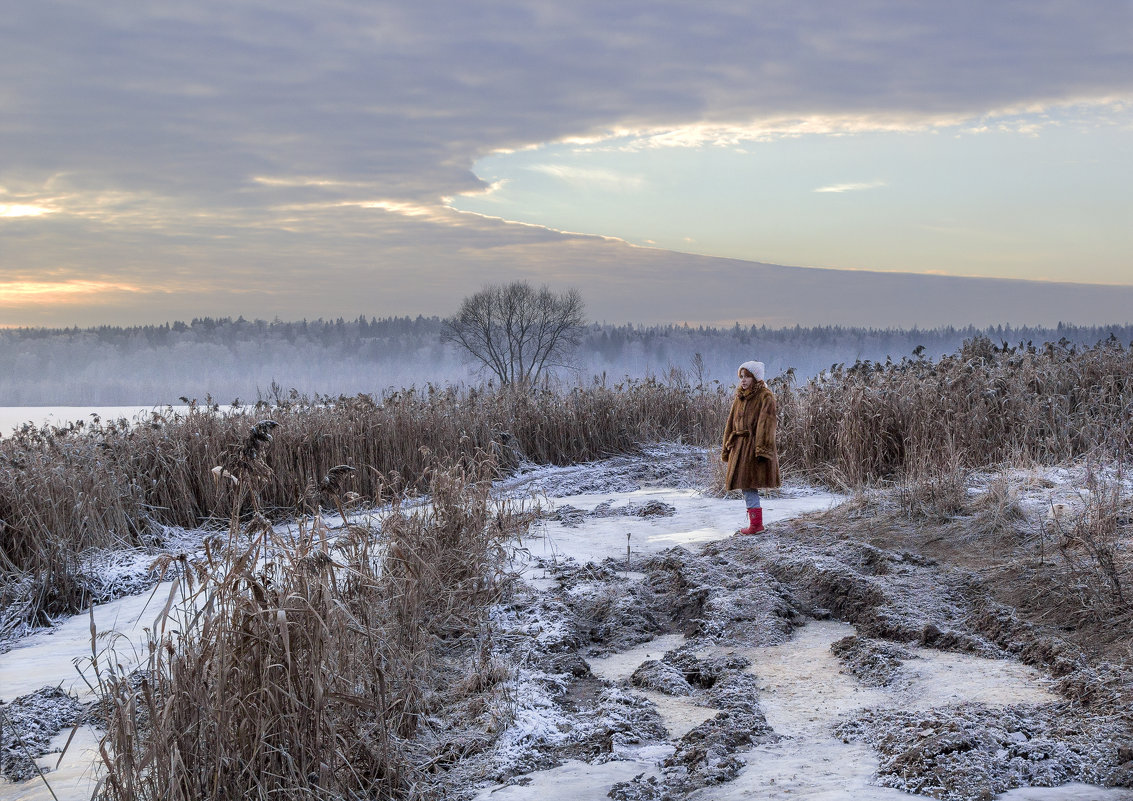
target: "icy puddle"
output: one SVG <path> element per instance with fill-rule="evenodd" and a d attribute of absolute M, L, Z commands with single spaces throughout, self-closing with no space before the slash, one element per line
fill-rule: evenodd
<path fill-rule="evenodd" d="M 685 637 L 680 634 L 666 634 L 627 650 L 604 657 L 587 659 L 592 671 L 595 675 L 612 682 L 628 680 L 634 671 L 644 662 L 650 660 L 659 660 L 668 651 L 681 647 L 685 642 Z"/>
<path fill-rule="evenodd" d="M 40 777 L 19 783 L 12 783 L 0 778 L 0 797 L 6 801 L 53 801 L 53 794 L 60 801 L 86 801 L 90 799 L 97 784 L 96 767 L 99 761 L 98 746 L 101 734 L 87 725 L 77 731 L 60 763 L 59 754 L 70 736 L 70 729 L 63 731 L 52 743 L 53 752 L 36 760 L 50 784 L 50 791 Z"/>
<path fill-rule="evenodd" d="M 830 650 L 831 643 L 856 632 L 850 624 L 822 620 L 805 626 L 786 644 L 762 648 L 712 649 L 712 653 L 737 653 L 752 660 L 748 671 L 759 679 L 760 705 L 769 724 L 784 739 L 740 753 L 746 765 L 733 782 L 696 791 L 689 797 L 701 801 L 735 801 L 755 799 L 806 799 L 810 801 L 908 801 L 916 796 L 870 784 L 879 763 L 869 747 L 861 743 L 845 744 L 830 733 L 840 716 L 868 707 L 931 708 L 969 701 L 993 704 L 1040 704 L 1055 700 L 1036 670 L 1018 663 L 911 647 L 918 658 L 904 662 L 904 679 L 896 689 L 866 687 L 850 674 Z M 576 762 L 528 775 L 531 784 L 485 789 L 476 799 L 508 799 L 512 801 L 602 801 L 613 785 L 642 773 L 657 776 L 657 761 L 672 752 L 666 748 L 651 760 L 645 749 L 629 758 L 594 766 Z M 640 664 L 683 644 L 681 635 L 667 635 L 630 650 L 590 662 L 593 673 L 611 681 L 624 682 Z M 1130 791 L 1074 784 L 1051 788 L 1020 788 L 998 796 L 1003 801 L 1131 801 Z M 656 703 L 673 740 L 716 713 L 713 709 L 695 706 L 690 700 L 649 692 L 640 693 Z"/>

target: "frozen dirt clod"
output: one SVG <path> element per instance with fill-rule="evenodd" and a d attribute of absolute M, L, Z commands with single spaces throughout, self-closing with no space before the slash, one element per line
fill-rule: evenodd
<path fill-rule="evenodd" d="M 961 652 L 989 658 L 1005 658 L 1009 653 L 971 624 L 983 596 L 968 573 L 890 551 L 868 556 L 879 549 L 863 549 L 860 543 L 839 540 L 817 547 L 796 541 L 786 535 L 745 542 L 726 541 L 707 545 L 704 552 L 732 561 L 758 563 L 777 583 L 784 598 L 808 617 L 819 618 L 830 616 L 853 624 L 863 636 L 902 643 L 915 642 L 941 650 Z M 881 558 L 888 567 L 879 574 L 876 566 Z"/>
<path fill-rule="evenodd" d="M 687 645 L 664 654 L 664 661 L 677 667 L 691 685 L 703 690 L 718 689 L 717 684 L 723 677 L 734 677 L 734 672 L 744 670 L 752 663 L 745 657 L 730 653 L 711 656 L 698 655 L 692 647 Z"/>
<path fill-rule="evenodd" d="M 584 510 L 568 504 L 564 504 L 557 507 L 547 515 L 547 519 L 556 521 L 567 527 L 576 527 L 585 521 L 589 514 Z"/>
<path fill-rule="evenodd" d="M 851 635 L 835 642 L 831 646 L 831 651 L 842 661 L 846 668 L 864 684 L 871 686 L 889 686 L 901 676 L 903 663 L 908 660 L 916 658 L 912 652 L 894 643 Z"/>
<path fill-rule="evenodd" d="M 639 504 L 628 504 L 625 508 L 625 514 L 631 515 L 644 518 L 659 517 L 668 517 L 676 514 L 676 507 L 663 501 L 657 500 L 652 500 Z"/>
<path fill-rule="evenodd" d="M 60 731 L 76 724 L 83 708 L 78 700 L 57 687 L 45 687 L 36 692 L 16 698 L 9 704 L 0 703 L 0 774 L 12 782 L 25 781 L 39 775 L 35 759 L 47 753 L 51 742 Z"/>
<path fill-rule="evenodd" d="M 713 691 L 704 697 L 705 704 L 718 710 L 713 717 L 694 727 L 677 740 L 675 751 L 660 764 L 661 776 L 640 775 L 631 780 L 617 784 L 610 791 L 610 798 L 638 801 L 681 798 L 699 789 L 733 781 L 746 764 L 739 753 L 755 745 L 774 742 L 779 739 L 768 724 L 759 706 L 757 680 L 733 667 L 722 669 L 713 685 Z"/>
<path fill-rule="evenodd" d="M 676 507 L 661 500 L 653 499 L 639 503 L 631 502 L 621 506 L 615 506 L 613 500 L 602 501 L 589 511 L 567 504 L 557 506 L 547 515 L 547 519 L 561 523 L 564 527 L 573 528 L 578 527 L 588 519 L 597 518 L 627 517 L 629 516 L 643 518 L 670 517 L 676 513 Z"/>
<path fill-rule="evenodd" d="M 673 443 L 656 443 L 643 446 L 639 454 L 616 456 L 593 463 L 555 467 L 524 464 L 515 475 L 501 481 L 499 485 L 502 490 L 553 498 L 600 493 L 631 493 L 649 486 L 663 486 L 667 488 L 687 488 L 697 486 L 705 466 L 705 452 L 703 448 Z"/>
<path fill-rule="evenodd" d="M 793 627 L 805 622 L 798 605 L 759 562 L 734 558 L 730 546 L 714 542 L 710 549 L 720 546 L 721 552 L 695 556 L 682 548 L 668 549 L 644 563 L 647 584 L 657 596 L 661 605 L 669 610 L 674 624 L 688 636 L 743 645 L 775 644 L 787 640 Z"/>
<path fill-rule="evenodd" d="M 514 705 L 509 726 L 496 741 L 483 769 L 486 777 L 501 783 L 513 783 L 523 774 L 555 767 L 571 759 L 597 764 L 623 758 L 634 749 L 663 742 L 666 736 L 665 728 L 655 707 L 645 699 L 615 687 L 603 686 L 592 678 L 574 679 L 567 675 L 551 675 L 522 670 L 510 687 Z M 585 689 L 572 692 L 580 683 Z"/>
<path fill-rule="evenodd" d="M 570 606 L 575 616 L 575 624 L 583 641 L 591 644 L 590 653 L 595 654 L 607 653 L 640 643 L 647 642 L 667 629 L 664 620 L 634 588 L 615 587 L 599 589 L 584 587 L 571 593 Z"/>
<path fill-rule="evenodd" d="M 1118 744 L 1129 732 L 1117 719 L 1095 719 L 1072 713 L 1063 704 L 995 706 L 983 704 L 963 704 L 926 710 L 870 709 L 839 724 L 834 731 L 846 741 L 864 740 L 882 755 L 877 774 L 880 785 L 951 801 L 982 801 L 1012 788 L 1028 786 L 1051 787 L 1075 781 L 1113 786 L 1133 786 L 1128 770 L 1122 768 Z"/>
<path fill-rule="evenodd" d="M 640 665 L 631 676 L 631 683 L 636 687 L 652 690 L 672 696 L 687 696 L 692 695 L 693 689 L 683 672 L 673 665 L 657 660 L 648 660 Z"/>

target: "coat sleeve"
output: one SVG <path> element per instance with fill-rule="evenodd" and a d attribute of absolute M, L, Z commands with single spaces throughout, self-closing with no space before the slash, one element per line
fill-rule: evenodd
<path fill-rule="evenodd" d="M 728 414 L 723 437 L 723 441 L 721 457 L 724 462 L 728 461 L 730 450 L 730 444 L 732 439 L 732 435 L 734 431 L 734 415 L 736 403 L 734 400 Z"/>
<path fill-rule="evenodd" d="M 776 457 L 777 404 L 773 394 L 769 392 L 762 403 L 755 428 L 755 453 L 757 457 L 772 459 Z"/>

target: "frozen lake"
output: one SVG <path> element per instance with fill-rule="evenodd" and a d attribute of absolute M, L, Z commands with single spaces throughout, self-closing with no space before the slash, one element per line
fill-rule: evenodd
<path fill-rule="evenodd" d="M 172 408 L 176 411 L 185 411 L 188 407 L 179 405 L 174 407 L 152 406 L 22 406 L 0 407 L 0 437 L 7 436 L 25 423 L 29 422 L 37 426 L 49 423 L 58 426 L 81 420 L 90 423 L 92 414 L 97 414 L 103 421 L 123 418 L 133 421 L 137 415 L 147 415 L 154 410 Z"/>

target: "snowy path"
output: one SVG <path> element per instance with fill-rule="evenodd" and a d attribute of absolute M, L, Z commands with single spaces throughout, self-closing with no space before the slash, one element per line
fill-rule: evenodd
<path fill-rule="evenodd" d="M 73 616 L 55 628 L 38 632 L 19 641 L 13 649 L 0 655 L 0 701 L 7 702 L 46 686 L 57 686 L 82 699 L 89 697 L 91 691 L 81 673 L 89 675 L 92 652 L 91 626 L 93 622 L 98 635 L 95 644 L 99 652 L 111 645 L 118 660 L 125 666 L 136 665 L 142 658 L 147 629 L 153 629 L 173 587 L 174 582 L 165 582 L 141 594 L 94 606 L 90 613 Z"/>
<path fill-rule="evenodd" d="M 1020 663 L 912 647 L 918 658 L 908 662 L 911 678 L 898 689 L 865 686 L 847 672 L 829 648 L 833 642 L 856 632 L 851 625 L 832 621 L 816 621 L 802 628 L 785 644 L 761 648 L 714 649 L 704 655 L 732 652 L 752 660 L 748 671 L 759 679 L 760 705 L 769 725 L 783 738 L 779 742 L 761 745 L 740 754 L 746 765 L 733 782 L 696 791 L 689 797 L 698 801 L 738 801 L 749 799 L 804 799 L 808 801 L 906 801 L 915 795 L 871 784 L 879 763 L 876 754 L 862 742 L 846 743 L 832 734 L 833 727 L 841 715 L 869 707 L 927 709 L 969 701 L 994 705 L 1039 704 L 1056 700 L 1035 670 Z M 744 515 L 740 502 L 705 497 L 692 490 L 648 488 L 624 493 L 592 493 L 555 497 L 554 504 L 587 510 L 609 501 L 614 508 L 659 500 L 676 509 L 670 516 L 640 519 L 627 516 L 585 517 L 571 525 L 547 521 L 527 543 L 532 559 L 573 559 L 579 562 L 627 559 L 627 544 L 634 559 L 677 545 L 689 547 L 730 536 Z M 527 774 L 520 783 L 484 788 L 475 801 L 604 801 L 613 786 L 639 775 L 660 777 L 658 763 L 673 753 L 676 740 L 718 711 L 687 700 L 629 686 L 628 678 L 638 666 L 684 644 L 681 635 L 668 635 L 609 657 L 588 660 L 594 674 L 652 700 L 665 723 L 672 744 L 640 748 L 598 765 L 572 760 L 556 768 Z M 1131 801 L 1133 794 L 1129 789 L 1105 789 L 1080 783 L 1050 788 L 1019 788 L 997 796 L 1002 801 Z M 784 497 L 765 499 L 765 520 L 768 525 L 803 513 L 826 509 L 841 501 L 840 497 L 804 489 L 785 490 Z M 556 585 L 528 563 L 524 577 L 539 590 Z"/>
<path fill-rule="evenodd" d="M 606 559 L 626 560 L 628 548 L 632 558 L 651 555 L 675 546 L 692 547 L 731 536 L 738 527 L 748 525 L 742 501 L 708 497 L 693 489 L 645 488 L 627 492 L 587 493 L 553 498 L 553 508 L 573 507 L 588 510 L 609 502 L 611 515 L 599 517 L 586 517 L 573 526 L 549 520 L 536 525 L 524 543 L 531 557 L 547 560 L 573 559 L 580 563 L 591 561 L 598 563 Z M 828 509 L 842 500 L 841 496 L 808 488 L 785 488 L 779 497 L 764 500 L 764 522 L 766 526 L 803 514 Z M 642 506 L 652 501 L 664 503 L 673 509 L 672 514 L 644 517 L 617 513 L 622 509 Z"/>
<path fill-rule="evenodd" d="M 112 649 L 118 663 L 129 669 L 145 658 L 144 644 L 149 630 L 160 624 L 161 613 L 174 587 L 174 582 L 165 582 L 150 591 L 93 607 L 90 614 L 75 615 L 55 628 L 26 637 L 11 650 L 0 655 L 0 700 L 6 702 L 48 686 L 58 686 L 85 702 L 93 696 L 91 618 L 97 634 L 93 644 L 102 656 L 107 648 Z M 97 781 L 92 769 L 98 761 L 97 747 L 101 735 L 91 726 L 80 726 L 59 764 L 59 755 L 71 734 L 70 728 L 64 731 L 51 743 L 54 752 L 37 760 L 60 801 L 83 801 L 89 799 Z M 15 784 L 0 777 L 0 797 L 6 801 L 40 801 L 53 798 L 51 792 L 39 777 Z"/>
<path fill-rule="evenodd" d="M 915 648 L 917 659 L 908 663 L 915 675 L 898 689 L 866 687 L 845 671 L 830 650 L 831 643 L 855 632 L 851 625 L 820 620 L 804 627 L 786 644 L 762 648 L 718 649 L 706 653 L 736 653 L 753 661 L 747 670 L 759 679 L 760 705 L 770 726 L 783 737 L 779 742 L 761 745 L 740 754 L 746 765 L 733 782 L 693 792 L 692 801 L 747 801 L 751 799 L 804 799 L 808 801 L 907 801 L 915 795 L 870 784 L 879 761 L 864 743 L 846 743 L 832 735 L 833 724 L 844 714 L 869 707 L 931 708 L 966 700 L 997 704 L 1042 703 L 1054 700 L 1035 669 L 1014 662 Z M 624 758 L 596 765 L 573 761 L 552 769 L 529 774 L 530 784 L 487 788 L 476 797 L 478 801 L 605 801 L 610 788 L 639 774 L 658 775 L 657 762 L 672 753 L 673 746 L 649 746 Z M 593 673 L 613 682 L 625 682 L 637 666 L 683 644 L 680 635 L 666 635 L 628 651 L 590 662 Z M 1128 789 L 1105 789 L 1079 783 L 1050 788 L 1019 788 L 997 796 L 1002 801 L 1129 801 L 1133 795 Z M 714 714 L 716 710 L 694 706 L 686 700 L 645 692 L 656 703 L 674 742 L 690 727 Z"/>

